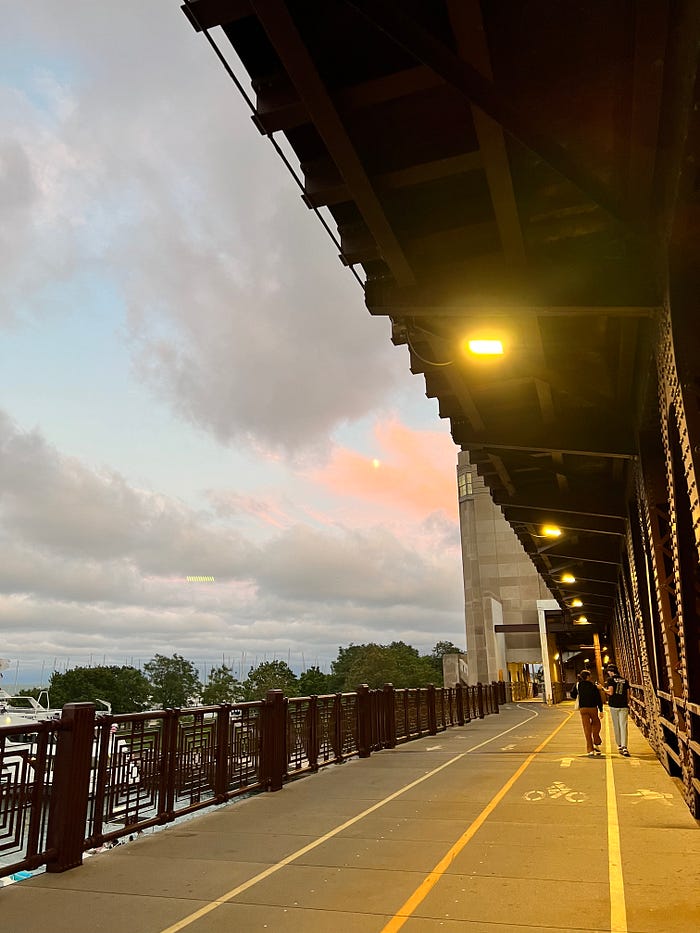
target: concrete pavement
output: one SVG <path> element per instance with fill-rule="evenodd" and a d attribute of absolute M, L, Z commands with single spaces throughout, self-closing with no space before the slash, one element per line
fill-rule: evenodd
<path fill-rule="evenodd" d="M 554 708 L 525 703 L 501 708 L 501 714 L 325 770 L 285 786 L 282 791 L 241 800 L 86 860 L 82 867 L 61 875 L 42 874 L 0 890 L 0 932 L 15 933 L 244 933 L 267 930 L 276 933 L 457 933 L 608 931 L 619 933 L 692 933 L 700 928 L 700 833 L 679 792 L 636 729 L 631 727 L 629 760 L 617 755 L 587 759 L 580 722 L 570 703 Z"/>

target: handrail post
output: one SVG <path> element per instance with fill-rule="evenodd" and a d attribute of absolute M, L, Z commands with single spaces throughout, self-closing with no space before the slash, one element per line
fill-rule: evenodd
<path fill-rule="evenodd" d="M 339 692 L 335 694 L 333 706 L 333 748 L 336 761 L 341 762 L 345 759 L 343 754 L 345 733 L 344 730 L 344 711 L 342 701 L 342 694 Z"/>
<path fill-rule="evenodd" d="M 282 690 L 274 689 L 267 692 L 264 709 L 262 746 L 264 767 L 263 776 L 269 791 L 277 791 L 282 788 L 287 768 L 286 751 L 287 702 Z"/>
<path fill-rule="evenodd" d="M 480 682 L 476 684 L 477 694 L 477 710 L 478 718 L 483 719 L 485 715 L 484 708 L 483 686 L 481 682 Z"/>
<path fill-rule="evenodd" d="M 217 712 L 216 729 L 216 760 L 213 786 L 216 802 L 220 803 L 225 800 L 228 787 L 228 760 L 231 704 L 221 704 Z"/>
<path fill-rule="evenodd" d="M 433 683 L 427 686 L 428 722 L 428 733 L 431 735 L 436 735 L 437 733 L 436 695 L 436 689 Z"/>
<path fill-rule="evenodd" d="M 62 872 L 82 864 L 83 848 L 85 839 L 95 722 L 95 706 L 91 703 L 71 703 L 63 707 L 61 725 L 58 735 L 47 830 L 47 848 L 56 850 L 56 855 L 46 866 L 47 872 Z"/>
<path fill-rule="evenodd" d="M 395 713 L 395 696 L 393 684 L 387 682 L 383 687 L 384 712 L 385 722 L 385 746 L 388 748 L 395 748 L 397 744 Z"/>
<path fill-rule="evenodd" d="M 166 717 L 164 724 L 165 729 L 164 742 L 164 807 L 160 817 L 161 824 L 172 822 L 175 818 L 175 783 L 179 764 L 178 759 L 178 745 L 180 729 L 179 725 L 181 712 L 180 708 L 166 708 Z"/>
<path fill-rule="evenodd" d="M 461 683 L 457 683 L 455 687 L 456 701 L 457 723 L 460 726 L 465 725 L 465 720 L 463 696 L 463 688 Z"/>
<path fill-rule="evenodd" d="M 499 694 L 500 690 L 498 682 L 492 682 L 493 704 L 493 711 L 496 715 L 500 713 L 499 704 Z"/>
<path fill-rule="evenodd" d="M 358 754 L 360 758 L 370 757 L 371 751 L 371 701 L 368 684 L 362 684 L 357 687 L 357 712 L 358 734 Z"/>
<path fill-rule="evenodd" d="M 318 723 L 318 695 L 313 695 L 309 697 L 309 704 L 307 710 L 307 721 L 306 732 L 308 744 L 307 751 L 307 757 L 311 771 L 316 772 L 319 768 L 318 764 L 319 750 Z"/>

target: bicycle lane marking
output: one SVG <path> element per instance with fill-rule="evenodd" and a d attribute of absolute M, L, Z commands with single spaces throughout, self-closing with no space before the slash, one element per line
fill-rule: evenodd
<path fill-rule="evenodd" d="M 227 903 L 259 882 L 267 878 L 379 809 L 473 752 L 519 728 L 528 721 L 538 717 L 540 713 L 535 713 L 506 730 L 470 748 L 384 798 L 380 801 L 301 848 L 239 885 L 173 924 L 159 931 L 159 933 L 178 933 L 198 920 Z M 516 706 L 524 712 L 524 707 Z M 555 734 L 554 732 L 544 744 Z"/>
<path fill-rule="evenodd" d="M 382 928 L 381 933 L 397 933 L 410 918 L 418 907 L 445 873 L 456 857 L 464 848 L 537 756 L 570 720 L 573 715 L 572 711 L 535 750 L 527 758 L 494 796 L 462 835 L 397 912 L 391 920 Z"/>

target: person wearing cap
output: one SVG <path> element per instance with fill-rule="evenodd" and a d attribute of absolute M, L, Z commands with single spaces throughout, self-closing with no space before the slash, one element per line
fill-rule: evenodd
<path fill-rule="evenodd" d="M 627 748 L 628 722 L 629 710 L 628 703 L 629 681 L 621 675 L 616 665 L 611 663 L 606 670 L 608 675 L 604 688 L 609 697 L 608 704 L 611 716 L 615 738 L 621 755 L 629 758 L 629 752 Z"/>
<path fill-rule="evenodd" d="M 579 675 L 578 684 L 573 687 L 570 694 L 573 699 L 578 699 L 578 705 L 587 748 L 588 757 L 595 757 L 601 755 L 600 745 L 601 741 L 601 723 L 599 713 L 602 713 L 603 706 L 600 692 L 597 685 L 590 681 L 591 674 L 590 670 L 582 670 Z"/>

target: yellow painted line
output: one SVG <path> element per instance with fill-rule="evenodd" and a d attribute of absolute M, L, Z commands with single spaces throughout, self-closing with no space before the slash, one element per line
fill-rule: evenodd
<path fill-rule="evenodd" d="M 163 929 L 159 933 L 177 933 L 250 888 L 314 849 L 416 786 L 422 783 L 463 758 L 470 753 L 483 747 L 522 726 L 531 719 L 535 718 L 540 714 L 535 714 L 504 731 L 468 749 L 393 793 L 335 828 L 239 885 L 168 927 Z"/>
<path fill-rule="evenodd" d="M 461 852 L 512 787 L 536 757 L 554 737 L 569 721 L 573 713 L 569 714 L 524 762 L 501 788 L 462 835 L 408 899 L 380 933 L 396 933 L 407 921 L 450 866 L 456 857 Z"/>
<path fill-rule="evenodd" d="M 610 751 L 606 758 L 607 819 L 608 835 L 608 857 L 609 879 L 610 909 L 610 933 L 624 933 L 628 932 L 622 864 L 620 835 L 612 757 Z M 616 746 L 611 742 L 610 725 L 610 714 L 605 716 L 606 748 L 610 750 Z"/>

